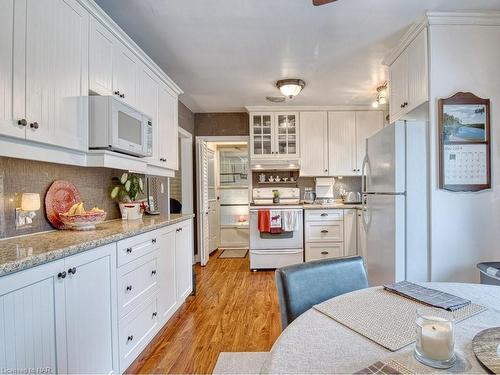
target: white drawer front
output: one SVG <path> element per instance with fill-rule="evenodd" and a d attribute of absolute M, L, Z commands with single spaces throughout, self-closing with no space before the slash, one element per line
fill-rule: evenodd
<path fill-rule="evenodd" d="M 157 252 L 147 255 L 135 261 L 124 266 L 119 269 L 118 286 L 119 317 L 123 316 L 139 304 L 158 288 L 157 279 Z"/>
<path fill-rule="evenodd" d="M 125 317 L 120 321 L 119 330 L 119 342 L 120 364 L 120 369 L 122 374 L 127 368 L 137 357 L 150 341 L 156 333 L 158 329 L 158 323 L 157 296 L 154 295 Z"/>
<path fill-rule="evenodd" d="M 306 261 L 316 260 L 330 258 L 335 258 L 344 256 L 344 244 L 341 242 L 337 243 L 306 243 L 305 255 Z"/>
<path fill-rule="evenodd" d="M 159 235 L 158 231 L 151 231 L 146 233 L 145 233 L 122 240 L 117 242 L 117 262 L 119 267 L 136 259 L 154 250 L 159 248 L 159 240 L 158 242 Z"/>
<path fill-rule="evenodd" d="M 250 250 L 250 269 L 273 269 L 290 265 L 301 263 L 303 263 L 303 249 L 284 249 L 280 250 Z"/>
<path fill-rule="evenodd" d="M 331 209 L 327 210 L 317 209 L 310 209 L 305 211 L 305 221 L 330 221 L 343 220 L 343 209 Z"/>
<path fill-rule="evenodd" d="M 343 221 L 333 221 L 331 222 L 306 222 L 305 227 L 306 232 L 305 241 L 308 242 L 330 242 L 343 241 Z"/>

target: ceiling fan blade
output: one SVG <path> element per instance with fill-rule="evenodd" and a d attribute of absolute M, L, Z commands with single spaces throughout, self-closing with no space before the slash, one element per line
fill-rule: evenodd
<path fill-rule="evenodd" d="M 330 3 L 335 1 L 337 0 L 312 0 L 314 6 L 318 6 Z"/>

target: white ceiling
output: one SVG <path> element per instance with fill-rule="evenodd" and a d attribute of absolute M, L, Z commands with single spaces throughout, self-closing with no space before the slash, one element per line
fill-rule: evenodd
<path fill-rule="evenodd" d="M 318 7 L 312 6 L 311 0 L 95 0 L 130 35 L 184 91 L 180 100 L 195 112 L 241 111 L 245 105 L 271 105 L 264 97 L 280 95 L 274 85 L 276 80 L 286 78 L 300 78 L 306 80 L 306 87 L 300 95 L 286 104 L 295 105 L 351 105 L 370 104 L 374 98 L 376 86 L 387 79 L 387 72 L 381 62 L 386 54 L 396 43 L 409 26 L 427 10 L 465 10 L 500 9 L 500 0 L 344 0 Z"/>

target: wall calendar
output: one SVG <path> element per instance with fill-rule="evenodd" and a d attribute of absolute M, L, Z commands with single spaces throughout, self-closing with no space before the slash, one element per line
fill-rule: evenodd
<path fill-rule="evenodd" d="M 490 148 L 490 99 L 482 99 L 470 93 L 464 93 L 460 92 L 449 98 L 439 100 L 439 120 L 440 158 L 440 174 L 439 178 L 440 188 L 452 191 L 480 191 L 491 187 Z"/>

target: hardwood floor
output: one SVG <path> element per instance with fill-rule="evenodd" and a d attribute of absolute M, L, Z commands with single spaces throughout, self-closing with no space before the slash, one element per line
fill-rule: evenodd
<path fill-rule="evenodd" d="M 268 351 L 281 332 L 278 301 L 274 280 L 274 271 L 250 272 L 248 256 L 243 259 L 218 259 L 219 251 L 215 251 L 206 267 L 196 266 L 197 284 L 197 295 L 188 297 L 186 302 L 172 318 L 140 357 L 128 368 L 127 373 L 212 373 L 220 351 Z"/>

